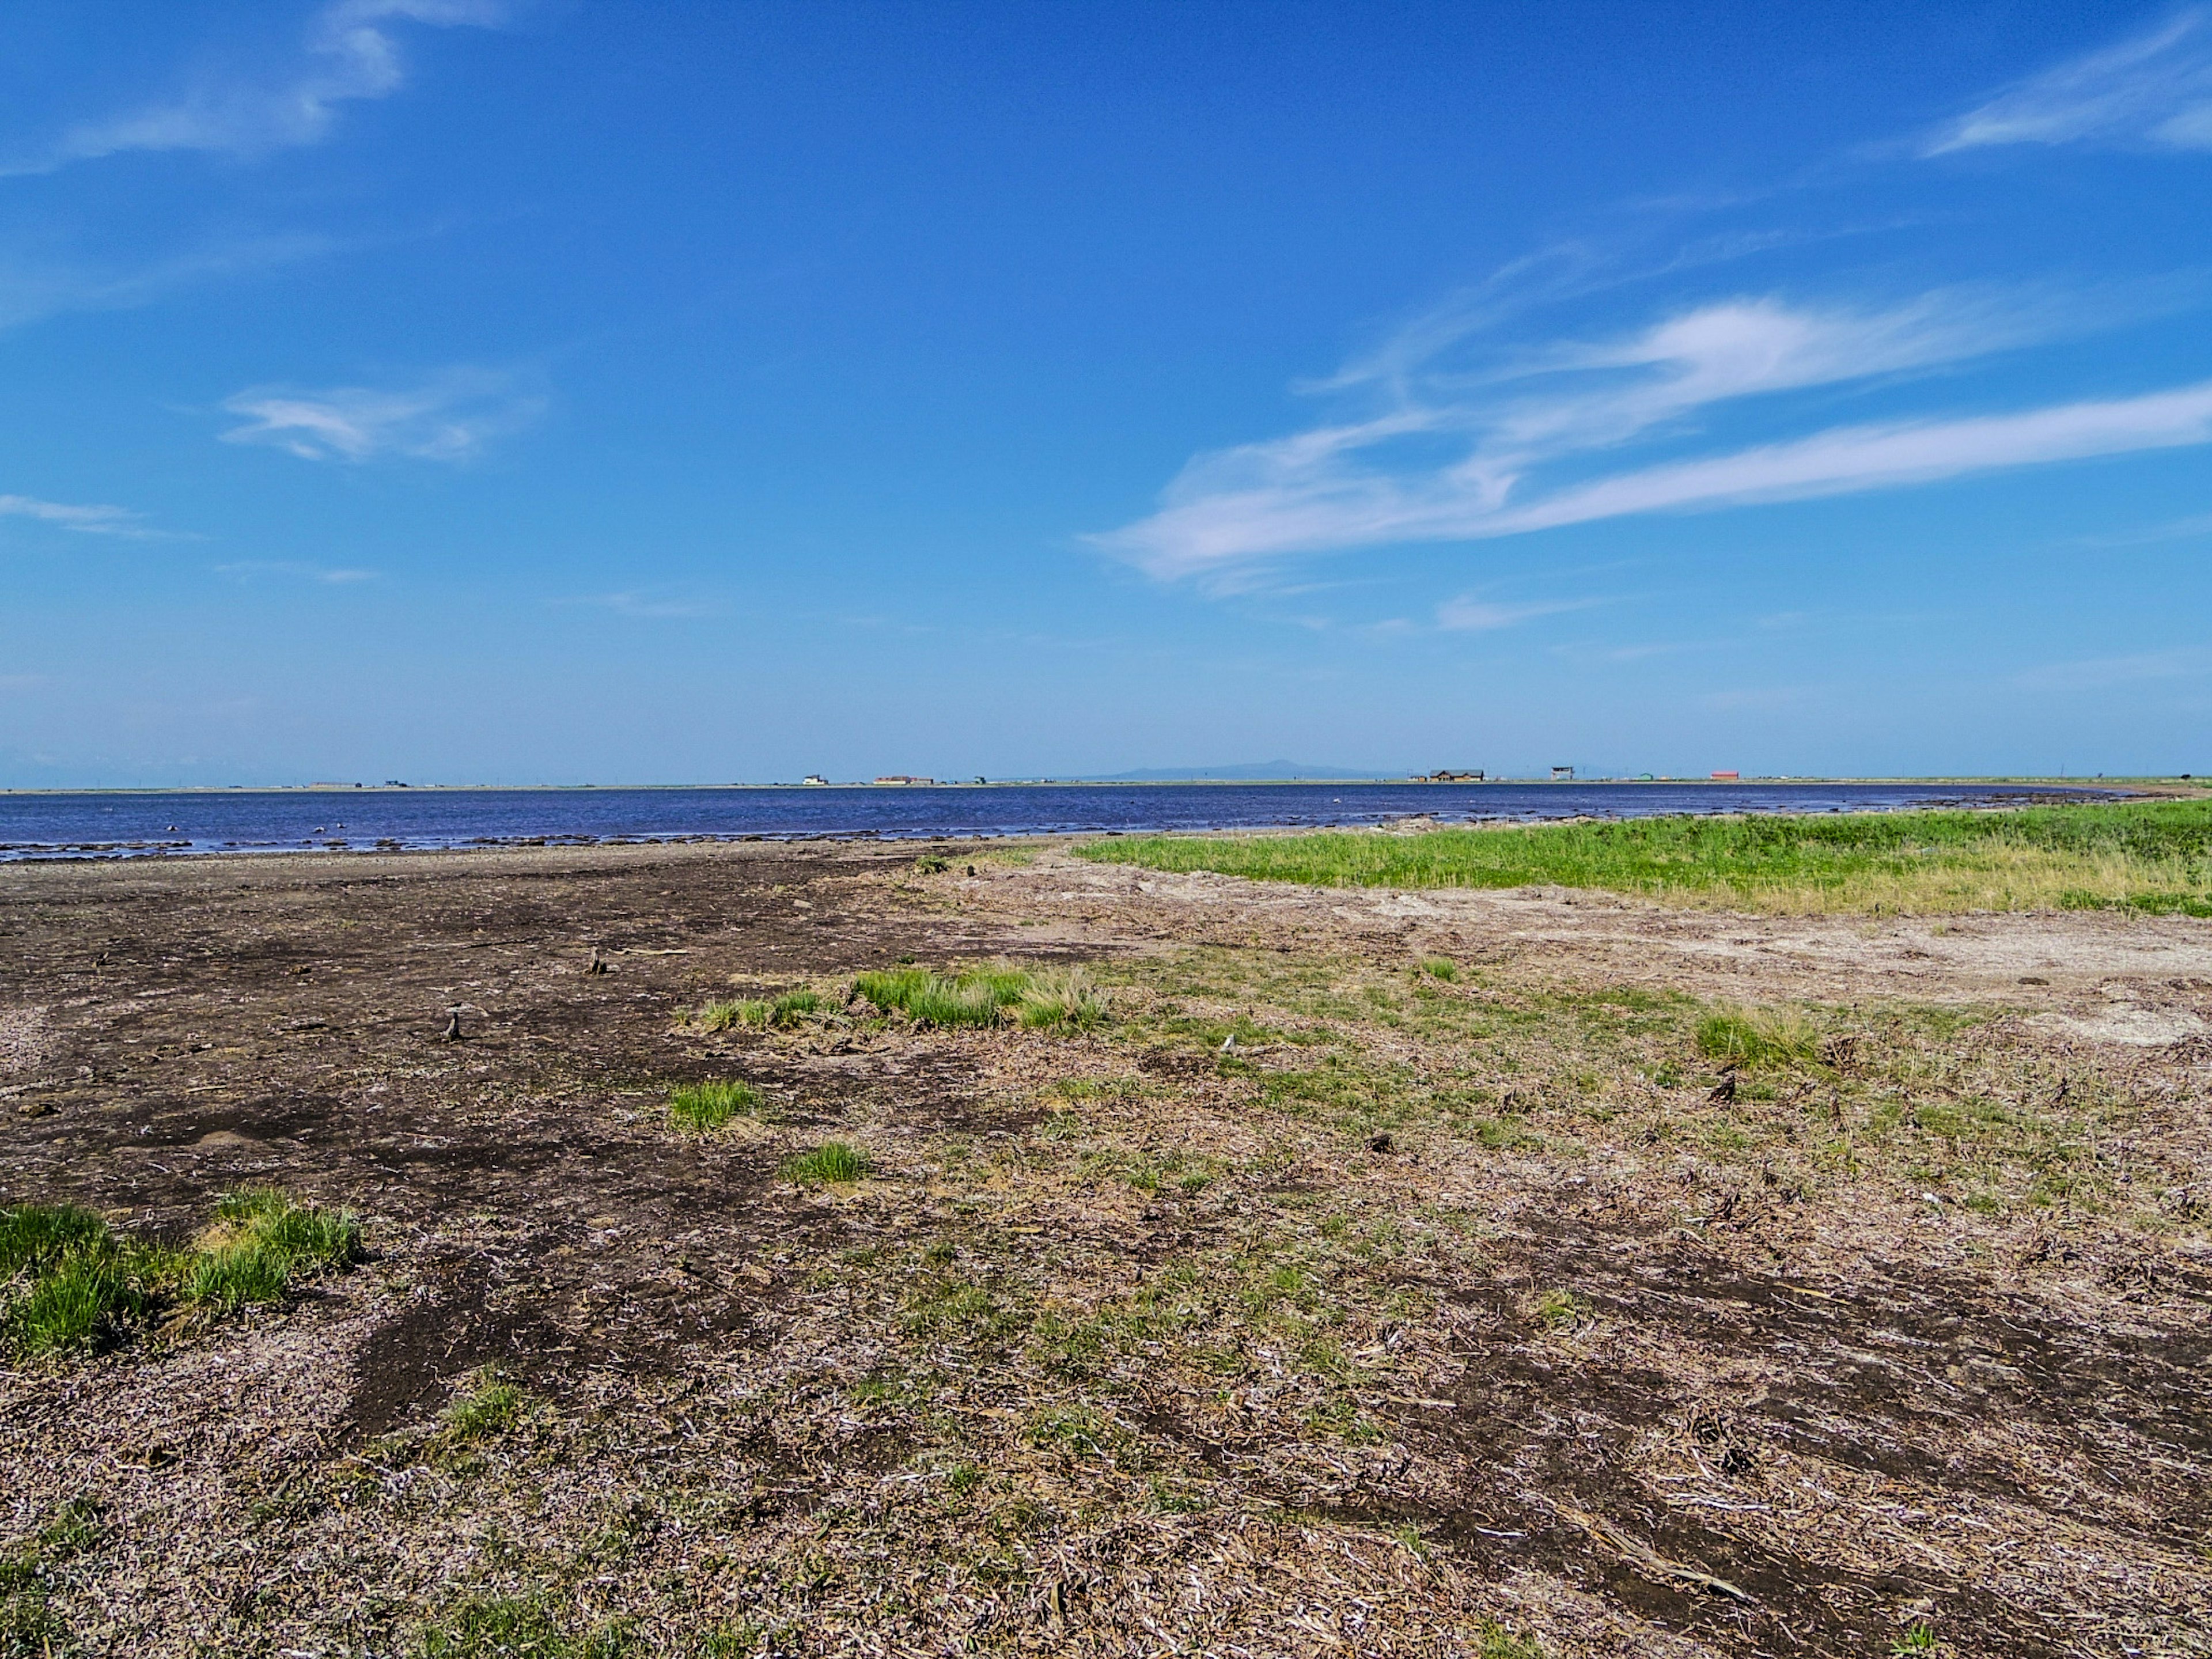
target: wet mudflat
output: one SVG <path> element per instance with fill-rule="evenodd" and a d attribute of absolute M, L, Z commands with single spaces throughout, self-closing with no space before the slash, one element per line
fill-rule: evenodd
<path fill-rule="evenodd" d="M 0 1380 L 9 1625 L 62 1653 L 1340 1652 L 1512 1654 L 2201 1654 L 2208 1646 L 2212 1268 L 2212 924 L 2075 915 L 1844 924 L 1693 915 L 1563 894 L 1352 895 L 1083 865 L 1054 848 L 639 848 L 0 869 L 0 1203 L 78 1201 L 143 1236 L 188 1239 L 224 1190 L 260 1184 L 361 1214 L 367 1260 L 228 1319 L 148 1321 L 103 1352 L 9 1362 Z M 933 1027 L 855 995 L 855 975 L 898 965 L 1084 975 L 1108 1012 L 1095 1024 Z M 670 1089 L 714 1079 L 751 1084 L 757 1103 L 711 1133 L 671 1125 Z M 816 1181 L 791 1160 L 829 1141 L 858 1151 L 860 1179 Z M 698 1013 L 804 990 L 817 1006 L 787 1018 Z M 38 1541 L 69 1505 L 93 1518 L 67 1550 Z"/>

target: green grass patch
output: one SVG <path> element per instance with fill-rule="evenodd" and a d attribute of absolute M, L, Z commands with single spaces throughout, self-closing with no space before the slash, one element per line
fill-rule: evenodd
<path fill-rule="evenodd" d="M 77 1206 L 28 1205 L 0 1211 L 0 1330 L 10 1349 L 25 1358 L 93 1352 L 118 1344 L 159 1308 L 178 1305 L 219 1315 L 282 1299 L 301 1274 L 344 1267 L 360 1257 L 359 1225 L 351 1214 L 298 1205 L 276 1188 L 234 1190 L 218 1200 L 215 1220 L 190 1249 L 179 1251 L 115 1232 L 100 1217 Z"/>
<path fill-rule="evenodd" d="M 823 1011 L 825 1001 L 818 993 L 807 989 L 795 989 L 769 999 L 740 999 L 708 1001 L 690 1014 L 691 1024 L 709 1033 L 740 1029 L 765 1030 L 795 1026 Z"/>
<path fill-rule="evenodd" d="M 1086 1030 L 1104 1023 L 1109 1014 L 1107 996 L 1079 969 L 1032 971 L 1000 965 L 945 975 L 912 966 L 860 974 L 854 981 L 856 994 L 885 1012 L 902 1012 L 919 1025 L 948 1028 L 994 1026 L 1011 1017 L 1028 1030 Z"/>
<path fill-rule="evenodd" d="M 234 1190 L 217 1201 L 216 1224 L 202 1236 L 188 1261 L 183 1288 L 186 1302 L 222 1313 L 282 1300 L 296 1275 L 349 1265 L 360 1255 L 359 1224 L 350 1213 L 299 1206 L 277 1188 L 254 1188 Z"/>
<path fill-rule="evenodd" d="M 488 1369 L 477 1372 L 468 1392 L 456 1396 L 442 1413 L 439 1439 L 449 1446 L 479 1442 L 511 1430 L 520 1419 L 531 1401 L 525 1390 Z"/>
<path fill-rule="evenodd" d="M 1478 1659 L 1547 1659 L 1542 1648 L 1533 1638 L 1519 1635 L 1498 1624 L 1489 1623 L 1483 1626 L 1477 1650 Z"/>
<path fill-rule="evenodd" d="M 1094 842 L 1076 850 L 1092 860 L 1336 886 L 1502 888 L 1535 885 L 1597 888 L 1679 902 L 1709 902 L 1790 913 L 2109 908 L 2212 916 L 2212 799 L 2024 808 L 2021 809 L 1743 817 L 1677 816 L 1599 823 L 1438 830 L 1416 834 L 1342 830 L 1281 836 L 1148 836 Z"/>
<path fill-rule="evenodd" d="M 1717 1011 L 1705 1016 L 1698 1024 L 1695 1038 L 1699 1053 L 1723 1066 L 1747 1069 L 1784 1069 L 1810 1063 L 1817 1057 L 1819 1033 L 1810 1020 L 1797 1011 L 1744 1008 Z"/>
<path fill-rule="evenodd" d="M 1089 1030 L 1105 1024 L 1110 1014 L 1106 994 L 1095 986 L 1080 968 L 1043 971 L 1029 976 L 1030 981 L 1015 1006 L 1018 1020 L 1024 1029 L 1065 1031 Z"/>
<path fill-rule="evenodd" d="M 738 1079 L 717 1079 L 681 1085 L 670 1091 L 668 1108 L 671 1121 L 678 1127 L 705 1133 L 721 1129 L 739 1115 L 751 1115 L 760 1107 L 762 1096 L 753 1085 Z"/>
<path fill-rule="evenodd" d="M 872 1163 L 863 1152 L 842 1141 L 832 1141 L 786 1159 L 779 1169 L 782 1177 L 801 1184 L 814 1185 L 847 1183 L 857 1181 L 869 1172 Z"/>

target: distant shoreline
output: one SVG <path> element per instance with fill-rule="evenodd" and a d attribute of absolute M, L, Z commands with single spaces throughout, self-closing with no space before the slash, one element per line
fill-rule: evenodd
<path fill-rule="evenodd" d="M 1602 776 L 1566 779 L 1501 775 L 1477 780 L 1386 775 L 1351 779 L 1302 777 L 1105 780 L 1079 777 L 893 784 L 860 781 L 827 782 L 596 784 L 236 785 L 0 787 L 0 797 L 75 796 L 270 795 L 336 798 L 471 793 L 743 793 L 854 791 L 873 793 L 1059 788 L 1148 790 L 1205 788 L 1237 789 L 1275 787 L 1486 788 L 1490 787 L 1581 788 L 1802 787 L 1833 786 L 2054 787 L 2086 790 L 2159 787 L 2193 793 L 2212 787 L 2212 775 L 2114 775 L 2081 776 L 1989 775 L 1747 775 L 1737 778 Z"/>

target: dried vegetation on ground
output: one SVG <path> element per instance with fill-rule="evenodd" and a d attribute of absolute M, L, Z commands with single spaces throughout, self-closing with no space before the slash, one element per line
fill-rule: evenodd
<path fill-rule="evenodd" d="M 1850 926 L 1680 915 L 1555 894 L 1334 894 L 947 847 L 925 862 L 889 849 L 694 848 L 0 871 L 2 1204 L 82 1204 L 149 1249 L 222 1251 L 278 1201 L 231 1199 L 233 1233 L 204 1231 L 228 1192 L 357 1214 L 362 1247 L 204 1319 L 121 1311 L 99 1343 L 10 1360 L 0 1381 L 0 1653 L 538 1654 L 1040 1653 L 2200 1655 L 2211 1577 L 2206 1476 L 2212 940 L 2199 921 L 2073 915 Z"/>

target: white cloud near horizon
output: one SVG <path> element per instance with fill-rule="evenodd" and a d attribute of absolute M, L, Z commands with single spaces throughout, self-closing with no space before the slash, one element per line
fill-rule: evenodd
<path fill-rule="evenodd" d="M 23 517 L 73 532 L 149 539 L 161 533 L 144 527 L 140 513 L 112 505 L 59 503 L 18 495 L 0 495 L 0 516 Z"/>
<path fill-rule="evenodd" d="M 295 577 L 331 585 L 349 585 L 374 580 L 378 573 L 368 569 L 352 568 L 327 568 L 293 561 L 241 561 L 212 566 L 216 574 L 240 577 L 267 575 Z"/>
<path fill-rule="evenodd" d="M 2014 684 L 2026 690 L 2078 691 L 2137 683 L 2212 676 L 2212 650 L 2191 647 L 2059 662 L 2032 668 L 2014 676 Z"/>
<path fill-rule="evenodd" d="M 1494 631 L 1550 615 L 1585 609 L 1603 602 L 1596 599 L 1512 604 L 1486 601 L 1472 595 L 1461 595 L 1445 601 L 1437 607 L 1436 625 L 1440 630 L 1474 632 Z"/>
<path fill-rule="evenodd" d="M 1923 158 L 1987 147 L 2021 144 L 2100 143 L 2181 150 L 2212 150 L 2212 14 L 2195 6 L 2173 14 L 2154 29 L 2026 79 L 1928 136 L 1918 149 Z"/>
<path fill-rule="evenodd" d="M 555 599 L 547 601 L 559 606 L 587 606 L 638 619 L 663 620 L 697 618 L 720 614 L 720 606 L 710 603 L 651 595 L 631 590 Z"/>
<path fill-rule="evenodd" d="M 0 178 L 47 173 L 77 162 L 131 152 L 200 151 L 251 156 L 318 143 L 328 135 L 343 104 L 387 98 L 405 86 L 407 66 L 392 26 L 402 22 L 430 27 L 495 27 L 510 10 L 503 0 L 336 0 L 315 14 L 304 44 L 305 64 L 276 86 L 203 84 L 174 102 L 151 106 L 122 116 L 72 125 L 46 149 L 0 164 Z"/>
<path fill-rule="evenodd" d="M 389 456 L 460 464 L 477 459 L 489 441 L 528 425 L 544 408 L 544 398 L 518 391 L 508 376 L 483 369 L 454 368 L 406 390 L 348 386 L 314 391 L 278 387 L 249 388 L 225 400 L 222 407 L 246 421 L 219 435 L 227 442 L 272 445 L 303 459 L 362 463 Z"/>
<path fill-rule="evenodd" d="M 1802 498 L 1928 481 L 1981 470 L 2208 441 L 2206 387 L 2013 413 L 1847 426 L 1694 459 L 1636 465 L 1627 458 L 1632 444 L 1697 435 L 1705 417 L 1757 398 L 1895 380 L 2056 336 L 2080 325 L 2053 296 L 1949 289 L 1878 309 L 1796 305 L 1771 296 L 1739 297 L 1698 305 L 1611 340 L 1554 342 L 1472 369 L 1455 364 L 1453 352 L 1484 320 L 1422 319 L 1320 386 L 1366 397 L 1372 406 L 1362 416 L 1194 458 L 1168 488 L 1153 515 L 1088 540 L 1161 580 L 1197 578 L 1220 590 L 1249 585 L 1258 567 L 1284 556 L 1412 542 L 1488 538 L 1627 514 Z"/>

